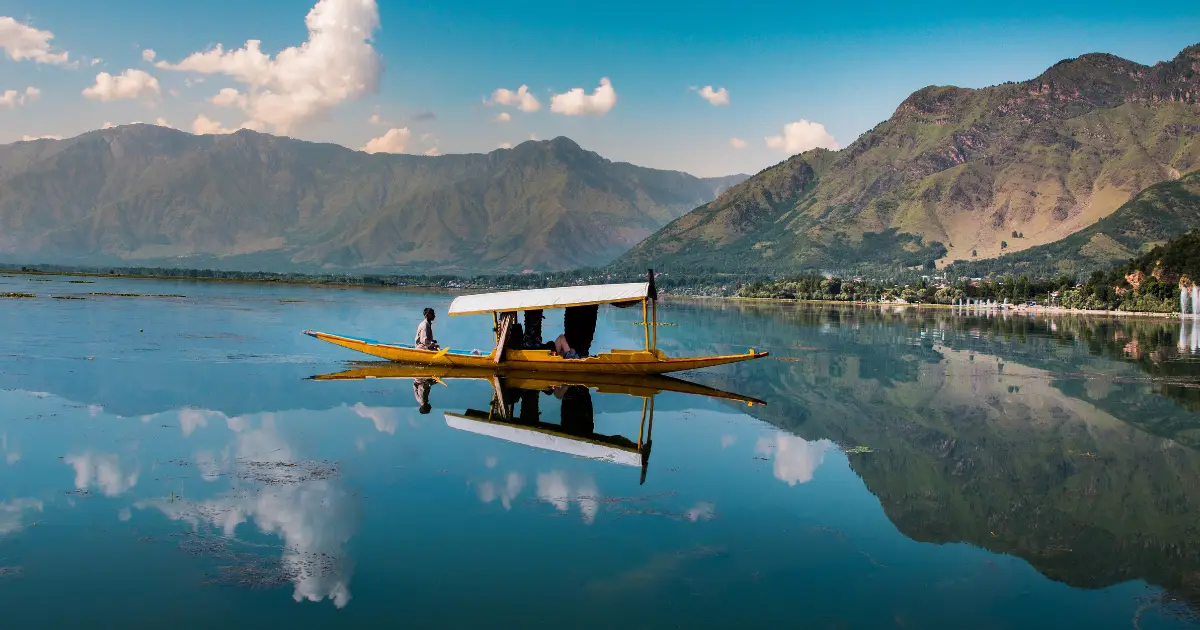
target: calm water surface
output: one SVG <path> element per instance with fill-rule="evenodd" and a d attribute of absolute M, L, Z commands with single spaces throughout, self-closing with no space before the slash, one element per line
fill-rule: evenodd
<path fill-rule="evenodd" d="M 640 467 L 547 451 L 454 427 L 446 414 L 489 409 L 494 388 L 486 381 L 447 380 L 430 388 L 431 411 L 421 414 L 412 379 L 308 380 L 347 369 L 356 354 L 300 335 L 305 328 L 409 342 L 423 306 L 439 310 L 435 333 L 444 346 L 488 349 L 490 317 L 444 317 L 450 295 L 173 282 L 3 277 L 0 292 L 35 292 L 37 299 L 0 299 L 0 605 L 6 628 L 96 627 L 723 628 L 1190 628 L 1200 610 L 1200 348 L 1200 329 L 1179 321 L 1055 319 L 717 303 L 662 303 L 660 345 L 671 355 L 770 350 L 769 359 L 682 375 L 685 379 L 763 400 L 765 407 L 668 391 L 654 397 L 652 448 L 643 473 Z M 642 417 L 641 397 L 591 392 L 593 432 L 637 441 Z M 640 345 L 639 311 L 602 308 L 595 348 Z M 534 393 L 543 423 L 577 422 L 556 395 Z"/>

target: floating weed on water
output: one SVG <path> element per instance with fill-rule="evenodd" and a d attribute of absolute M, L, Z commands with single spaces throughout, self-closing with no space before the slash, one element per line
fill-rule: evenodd
<path fill-rule="evenodd" d="M 802 358 L 790 357 L 774 357 L 775 360 L 793 363 L 803 362 L 806 360 Z"/>
<path fill-rule="evenodd" d="M 300 303 L 305 302 L 305 300 L 293 299 L 282 299 L 278 301 L 281 303 Z"/>
<path fill-rule="evenodd" d="M 658 322 L 654 325 L 661 327 L 670 326 L 678 326 L 678 324 L 665 322 Z M 640 321 L 638 322 L 632 322 L 633 325 L 645 326 L 645 321 Z"/>
<path fill-rule="evenodd" d="M 859 445 L 849 448 L 843 449 L 843 452 L 847 454 L 853 454 L 874 453 L 873 449 L 866 446 Z"/>
<path fill-rule="evenodd" d="M 38 296 L 35 294 L 26 293 L 10 292 L 6 292 L 4 293 L 0 293 L 0 298 L 12 298 L 16 299 L 31 298 L 35 298 Z"/>
<path fill-rule="evenodd" d="M 0 566 L 0 579 L 9 578 L 19 578 L 23 576 L 23 568 L 20 566 Z"/>
<path fill-rule="evenodd" d="M 79 284 L 92 284 L 96 283 L 94 281 L 84 280 L 69 280 L 68 283 Z"/>
<path fill-rule="evenodd" d="M 88 293 L 94 296 L 117 297 L 136 297 L 159 298 L 183 298 L 187 296 L 177 294 L 150 294 L 128 293 L 95 292 L 94 292 Z"/>

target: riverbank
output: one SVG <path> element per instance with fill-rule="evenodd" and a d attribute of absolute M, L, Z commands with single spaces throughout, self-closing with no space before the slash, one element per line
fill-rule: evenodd
<path fill-rule="evenodd" d="M 853 307 L 866 307 L 902 310 L 948 310 L 974 314 L 990 313 L 1036 315 L 1083 315 L 1120 318 L 1126 316 L 1177 319 L 1192 319 L 1200 316 L 1157 312 L 1072 309 L 1061 307 L 1013 305 L 1007 308 L 984 308 L 931 303 L 913 304 L 882 302 L 827 300 L 811 300 L 725 296 L 688 295 L 663 291 L 663 297 L 670 300 L 691 301 L 716 300 L 727 302 L 783 304 L 802 304 Z M 272 285 L 291 285 L 323 288 L 414 291 L 441 293 L 481 292 L 495 290 L 506 290 L 503 285 L 487 286 L 480 283 L 472 283 L 461 286 L 450 286 L 435 284 L 380 284 L 361 282 L 336 282 L 312 280 L 260 278 L 232 278 L 146 275 L 138 274 L 113 274 L 77 271 L 45 271 L 10 269 L 0 269 L 0 276 L 29 276 L 95 278 Z"/>

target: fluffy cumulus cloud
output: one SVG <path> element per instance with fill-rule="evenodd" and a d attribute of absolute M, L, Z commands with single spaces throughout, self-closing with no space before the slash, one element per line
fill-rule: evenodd
<path fill-rule="evenodd" d="M 791 486 L 810 482 L 816 470 L 822 464 L 826 452 L 835 446 L 828 440 L 808 441 L 793 435 L 781 432 L 769 437 L 760 437 L 755 446 L 755 451 L 758 455 L 773 458 L 773 473 L 775 477 Z"/>
<path fill-rule="evenodd" d="M 506 143 L 502 143 L 497 147 L 500 149 L 511 149 L 513 145 L 511 143 L 505 142 Z"/>
<path fill-rule="evenodd" d="M 714 106 L 721 106 L 729 104 L 729 94 L 726 88 L 721 88 L 714 90 L 712 86 L 708 85 L 697 90 L 698 94 L 704 99 Z"/>
<path fill-rule="evenodd" d="M 218 121 L 215 121 L 200 113 L 193 122 L 192 127 L 193 133 L 200 135 L 231 134 L 241 129 L 247 129 L 256 130 L 252 121 L 248 121 L 239 126 L 230 128 L 225 126 Z"/>
<path fill-rule="evenodd" d="M 153 62 L 157 55 L 155 50 L 146 48 L 142 52 L 142 57 L 144 61 Z"/>
<path fill-rule="evenodd" d="M 735 149 L 744 149 L 748 144 L 742 138 L 732 137 L 729 142 L 731 147 Z"/>
<path fill-rule="evenodd" d="M 42 92 L 37 88 L 31 86 L 22 91 L 12 90 L 7 90 L 0 94 L 0 106 L 5 106 L 11 108 L 23 105 L 37 99 Z"/>
<path fill-rule="evenodd" d="M 11 17 L 0 16 L 0 49 L 11 59 L 15 61 L 29 60 L 39 63 L 58 65 L 65 65 L 69 63 L 68 52 L 56 52 L 50 42 L 54 37 L 52 32 L 38 29 L 18 21 Z"/>
<path fill-rule="evenodd" d="M 502 123 L 506 123 L 511 121 L 511 115 L 507 112 L 501 112 L 496 116 L 495 121 Z"/>
<path fill-rule="evenodd" d="M 369 140 L 360 150 L 370 153 L 403 153 L 410 138 L 412 132 L 406 127 L 389 129 L 386 133 L 379 137 Z"/>
<path fill-rule="evenodd" d="M 495 89 L 490 98 L 486 99 L 485 103 L 489 105 L 499 105 L 515 107 L 525 112 L 534 112 L 539 110 L 541 106 L 540 102 L 529 92 L 527 85 L 522 85 L 515 91 L 504 88 Z"/>
<path fill-rule="evenodd" d="M 821 124 L 805 120 L 802 120 L 786 124 L 781 135 L 765 137 L 767 147 L 782 150 L 789 154 L 796 154 L 816 148 L 839 149 L 837 141 Z"/>
<path fill-rule="evenodd" d="M 561 512 L 567 512 L 571 504 L 575 503 L 578 507 L 584 522 L 590 525 L 595 521 L 599 509 L 600 495 L 593 478 L 586 477 L 573 483 L 566 473 L 561 471 L 538 474 L 536 480 L 536 492 L 539 500 L 549 503 Z"/>
<path fill-rule="evenodd" d="M 137 484 L 140 472 L 136 469 L 131 471 L 122 465 L 116 454 L 99 454 L 87 452 L 78 455 L 69 455 L 64 458 L 65 463 L 73 467 L 75 471 L 75 486 L 77 490 L 86 491 L 95 486 L 105 495 L 111 497 L 118 496 L 131 489 Z"/>
<path fill-rule="evenodd" d="M 106 72 L 102 72 L 97 75 L 95 84 L 83 90 L 82 94 L 87 98 L 104 102 L 120 100 L 157 97 L 162 93 L 157 79 L 145 71 L 134 69 L 129 69 L 118 75 L 114 76 Z"/>
<path fill-rule="evenodd" d="M 284 49 L 273 58 L 262 52 L 260 40 L 248 40 L 241 49 L 227 50 L 219 44 L 208 50 L 195 53 L 176 63 L 158 61 L 155 65 L 160 68 L 206 75 L 223 75 L 245 86 L 237 99 L 228 99 L 228 104 L 243 110 L 252 125 L 272 128 L 279 133 L 288 133 L 302 125 L 324 117 L 337 105 L 377 91 L 383 65 L 370 41 L 380 25 L 376 0 L 319 0 L 306 16 L 308 39 L 302 44 Z"/>
<path fill-rule="evenodd" d="M 215 95 L 209 99 L 211 103 L 223 107 L 233 107 L 231 106 L 243 107 L 246 103 L 246 96 L 242 94 L 237 90 L 233 88 L 223 88 Z"/>
<path fill-rule="evenodd" d="M 600 79 L 600 84 L 591 95 L 587 94 L 583 88 L 574 88 L 565 93 L 554 95 L 551 99 L 550 108 L 551 112 L 569 116 L 584 116 L 588 115 L 603 116 L 613 109 L 617 100 L 617 95 L 608 77 Z"/>

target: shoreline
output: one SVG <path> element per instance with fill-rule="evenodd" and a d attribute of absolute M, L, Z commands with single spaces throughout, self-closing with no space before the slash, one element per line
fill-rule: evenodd
<path fill-rule="evenodd" d="M 665 292 L 666 299 L 686 301 L 715 300 L 733 302 L 788 304 L 832 305 L 857 308 L 869 307 L 876 308 L 884 307 L 896 309 L 970 311 L 972 315 L 989 313 L 1033 315 L 1083 315 L 1118 318 L 1127 316 L 1142 317 L 1153 317 L 1179 320 L 1200 318 L 1200 315 L 1186 315 L 1175 312 L 1165 313 L 1146 311 L 1114 311 L 1041 306 L 1031 308 L 1026 306 L 984 309 L 972 307 L 943 304 L 903 304 L 879 302 L 746 297 L 732 296 L 683 295 Z M 0 269 L 0 275 L 97 278 L 219 283 L 300 286 L 335 289 L 385 290 L 444 293 L 456 292 L 456 288 L 431 285 L 407 285 L 397 286 L 293 280 L 218 278 L 118 274 L 108 274 L 92 272 L 46 271 Z"/>

